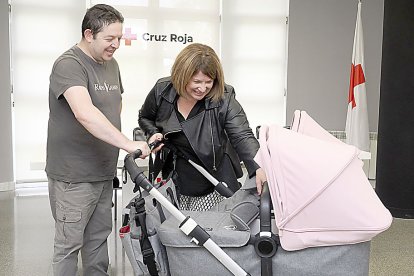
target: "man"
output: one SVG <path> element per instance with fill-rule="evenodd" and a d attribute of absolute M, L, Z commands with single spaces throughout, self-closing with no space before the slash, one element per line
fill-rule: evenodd
<path fill-rule="evenodd" d="M 55 220 L 55 233 L 53 263 L 54 275 L 77 275 L 78 252 L 81 251 L 83 275 L 107 275 L 109 261 L 107 243 L 107 238 L 112 230 L 112 181 L 116 174 L 116 167 L 120 148 L 130 153 L 140 148 L 143 159 L 150 153 L 146 142 L 132 141 L 120 132 L 121 95 L 123 91 L 118 65 L 112 54 L 119 48 L 122 35 L 123 16 L 111 6 L 100 4 L 88 9 L 82 23 L 82 38 L 80 42 L 61 55 L 54 63 L 50 78 L 49 97 L 49 106 L 50 112 L 48 126 L 47 153 L 46 171 L 49 183 L 49 194 L 52 213 Z"/>

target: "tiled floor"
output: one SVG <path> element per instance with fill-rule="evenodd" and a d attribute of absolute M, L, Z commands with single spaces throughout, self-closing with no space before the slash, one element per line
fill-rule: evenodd
<path fill-rule="evenodd" d="M 8 276 L 12 275 L 17 276 L 41 276 L 52 275 L 51 262 L 53 250 L 54 222 L 50 210 L 46 185 L 41 188 L 30 188 L 18 189 L 14 192 L 0 192 L 0 275 Z M 121 275 L 133 275 L 131 266 L 122 248 L 121 242 L 116 230 L 120 228 L 122 207 L 125 206 L 122 201 L 122 190 L 117 190 L 117 197 L 118 199 L 117 218 L 113 225 L 114 230 L 109 238 L 109 244 L 111 268 L 110 275 L 116 276 Z M 127 198 L 132 198 L 132 187 L 125 187 L 124 193 L 130 194 Z"/>

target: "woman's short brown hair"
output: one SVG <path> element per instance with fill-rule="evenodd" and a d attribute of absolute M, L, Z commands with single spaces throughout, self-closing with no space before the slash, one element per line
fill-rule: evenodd
<path fill-rule="evenodd" d="M 206 97 L 210 98 L 216 101 L 222 98 L 224 94 L 224 75 L 220 60 L 214 50 L 209 46 L 198 43 L 194 43 L 185 47 L 178 55 L 171 70 L 171 80 L 176 91 L 181 96 L 185 93 L 187 84 L 188 84 L 193 76 L 200 71 L 201 72 L 214 80 L 212 88 Z"/>

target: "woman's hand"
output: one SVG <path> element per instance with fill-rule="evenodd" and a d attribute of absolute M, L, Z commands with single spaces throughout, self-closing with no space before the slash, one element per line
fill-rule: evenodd
<path fill-rule="evenodd" d="M 258 195 L 261 195 L 264 182 L 266 182 L 267 181 L 266 174 L 264 170 L 265 169 L 260 168 L 256 170 L 256 183 Z"/>
<path fill-rule="evenodd" d="M 150 137 L 148 141 L 148 144 L 150 144 L 156 141 L 156 140 L 161 141 L 163 139 L 163 135 L 160 133 L 156 133 Z M 152 150 L 153 153 L 155 153 L 161 149 L 164 145 L 162 142 L 157 148 L 153 149 Z"/>

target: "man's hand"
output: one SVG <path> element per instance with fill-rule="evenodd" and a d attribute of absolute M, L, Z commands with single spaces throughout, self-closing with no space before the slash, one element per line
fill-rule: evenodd
<path fill-rule="evenodd" d="M 130 153 L 134 152 L 139 149 L 142 153 L 140 156 L 141 159 L 145 159 L 151 152 L 149 148 L 147 143 L 143 141 L 133 141 L 129 140 L 127 148 L 127 152 Z"/>

